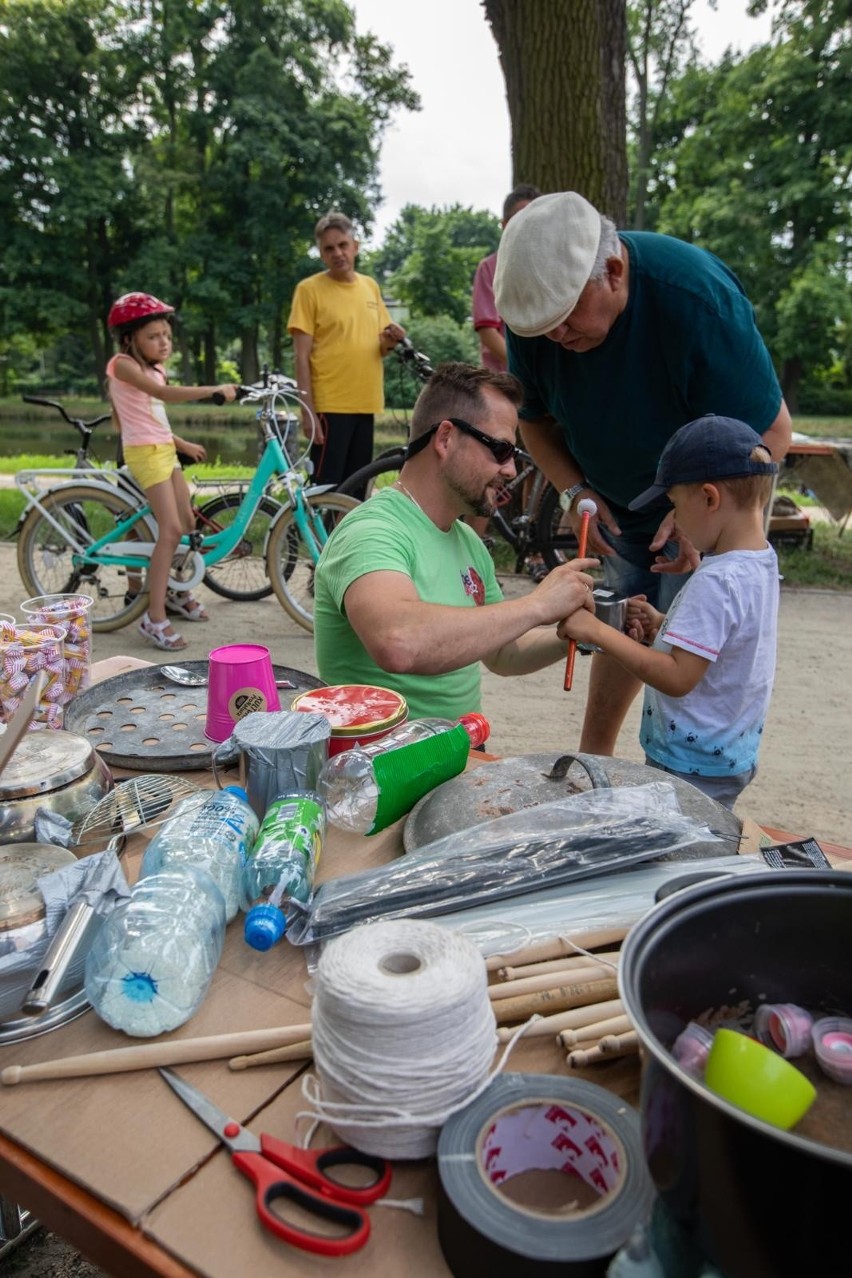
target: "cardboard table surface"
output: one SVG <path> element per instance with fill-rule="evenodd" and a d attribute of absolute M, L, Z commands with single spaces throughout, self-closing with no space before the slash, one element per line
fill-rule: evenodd
<path fill-rule="evenodd" d="M 119 1074 L 23 1084 L 0 1091 L 0 1192 L 28 1207 L 97 1262 L 123 1277 L 199 1273 L 210 1278 L 230 1278 L 240 1273 L 288 1275 L 319 1273 L 338 1263 L 288 1246 L 261 1229 L 254 1214 L 254 1186 L 234 1168 L 226 1151 L 151 1069 Z M 190 1023 L 169 1037 L 176 1039 L 303 1023 L 310 1018 L 309 976 L 302 951 L 285 943 L 264 954 L 245 945 L 239 927 L 231 924 L 210 993 Z M 416 1254 L 418 1275 L 447 1275 L 435 1229 L 436 1165 L 433 1161 L 395 1165 L 392 1199 L 424 1198 L 424 1216 L 377 1205 L 369 1209 L 373 1231 L 365 1249 L 344 1261 L 350 1276 L 402 1273 Z M 295 1115 L 304 1105 L 300 1084 L 308 1065 L 269 1065 L 235 1073 L 219 1060 L 178 1067 L 180 1074 L 206 1092 L 220 1108 L 252 1128 L 298 1143 Z M 39 1038 L 0 1049 L 0 1066 L 33 1063 L 137 1043 L 112 1030 L 91 1012 Z M 371 839 L 330 830 L 320 863 L 320 881 L 388 861 L 402 852 L 401 822 Z M 564 1055 L 552 1037 L 520 1042 L 511 1059 L 512 1071 L 564 1073 Z M 623 1058 L 580 1073 L 636 1104 L 638 1096 L 638 1058 Z M 145 843 L 137 836 L 124 852 L 127 877 L 134 881 Z M 332 1135 L 321 1128 L 313 1143 L 329 1143 Z"/>

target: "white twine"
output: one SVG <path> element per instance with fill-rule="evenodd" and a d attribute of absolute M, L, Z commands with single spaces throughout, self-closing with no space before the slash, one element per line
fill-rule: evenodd
<path fill-rule="evenodd" d="M 494 1013 L 487 992 L 487 974 L 482 956 L 467 937 L 433 923 L 410 920 L 378 922 L 357 928 L 327 944 L 316 970 L 311 1039 L 317 1076 L 303 1079 L 303 1093 L 312 1108 L 297 1117 L 327 1122 L 342 1138 L 360 1150 L 391 1159 L 416 1159 L 434 1154 L 440 1129 L 452 1114 L 474 1100 L 501 1069 L 518 1035 L 509 1043 L 494 1073 L 490 1069 L 497 1041 Z"/>

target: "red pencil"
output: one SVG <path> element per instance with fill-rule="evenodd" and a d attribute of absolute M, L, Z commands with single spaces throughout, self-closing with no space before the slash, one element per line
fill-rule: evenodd
<path fill-rule="evenodd" d="M 589 526 L 591 517 L 597 513 L 597 505 L 591 498 L 581 500 L 578 506 L 578 510 L 581 515 L 581 523 L 578 541 L 578 559 L 586 556 Z M 576 654 L 576 643 L 575 639 L 570 639 L 567 654 L 563 690 L 569 692 L 572 688 L 574 663 Z"/>

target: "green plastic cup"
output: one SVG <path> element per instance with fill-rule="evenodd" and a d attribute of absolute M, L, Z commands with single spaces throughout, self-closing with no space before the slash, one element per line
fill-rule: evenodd
<path fill-rule="evenodd" d="M 710 1090 L 752 1116 L 783 1130 L 791 1129 L 810 1108 L 816 1096 L 816 1089 L 805 1075 L 774 1051 L 742 1033 L 720 1028 L 715 1033 L 706 1064 L 704 1082 Z"/>

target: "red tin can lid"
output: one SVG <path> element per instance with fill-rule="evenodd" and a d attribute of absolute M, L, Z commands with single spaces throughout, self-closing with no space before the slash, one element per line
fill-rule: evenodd
<path fill-rule="evenodd" d="M 292 701 L 291 709 L 295 711 L 307 711 L 321 714 L 328 718 L 332 729 L 332 736 L 357 736 L 365 733 L 387 731 L 406 720 L 408 712 L 407 702 L 398 692 L 378 686 L 354 684 L 323 687 L 303 692 Z"/>

